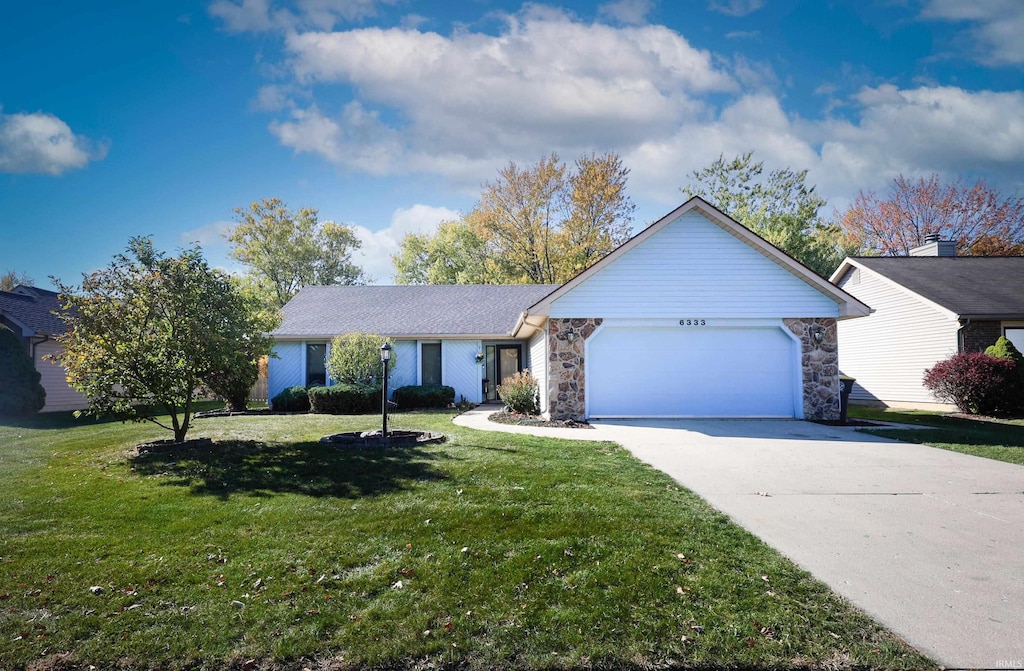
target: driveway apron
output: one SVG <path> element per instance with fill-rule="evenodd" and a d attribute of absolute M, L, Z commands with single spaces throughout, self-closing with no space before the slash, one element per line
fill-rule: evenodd
<path fill-rule="evenodd" d="M 571 438 L 612 440 L 680 482 L 927 654 L 949 668 L 1024 668 L 1024 467 L 871 436 L 845 427 L 830 427 L 799 421 L 749 420 L 632 420 L 596 422 L 594 430 L 545 430 L 545 434 Z M 479 411 L 455 418 L 462 425 L 502 430 Z"/>

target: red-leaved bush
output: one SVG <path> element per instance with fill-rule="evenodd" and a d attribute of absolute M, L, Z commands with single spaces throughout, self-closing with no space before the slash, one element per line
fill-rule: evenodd
<path fill-rule="evenodd" d="M 954 404 L 962 412 L 972 414 L 997 415 L 1011 411 L 1016 365 L 1013 360 L 998 358 L 979 352 L 954 355 L 925 371 L 924 384 L 939 400 Z"/>

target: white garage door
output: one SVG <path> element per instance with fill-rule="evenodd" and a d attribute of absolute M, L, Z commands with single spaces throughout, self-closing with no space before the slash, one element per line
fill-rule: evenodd
<path fill-rule="evenodd" d="M 645 327 L 606 326 L 588 341 L 586 389 L 590 417 L 795 417 L 799 345 L 779 328 Z"/>

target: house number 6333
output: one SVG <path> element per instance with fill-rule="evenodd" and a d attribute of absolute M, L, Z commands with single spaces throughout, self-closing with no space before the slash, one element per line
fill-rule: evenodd
<path fill-rule="evenodd" d="M 679 319 L 679 326 L 706 326 L 706 319 Z"/>

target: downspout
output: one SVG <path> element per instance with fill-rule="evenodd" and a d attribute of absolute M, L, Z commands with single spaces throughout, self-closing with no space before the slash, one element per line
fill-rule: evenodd
<path fill-rule="evenodd" d="M 965 342 L 964 331 L 971 323 L 971 318 L 964 319 L 961 320 L 961 325 L 957 331 L 958 353 L 964 353 L 965 349 Z"/>

